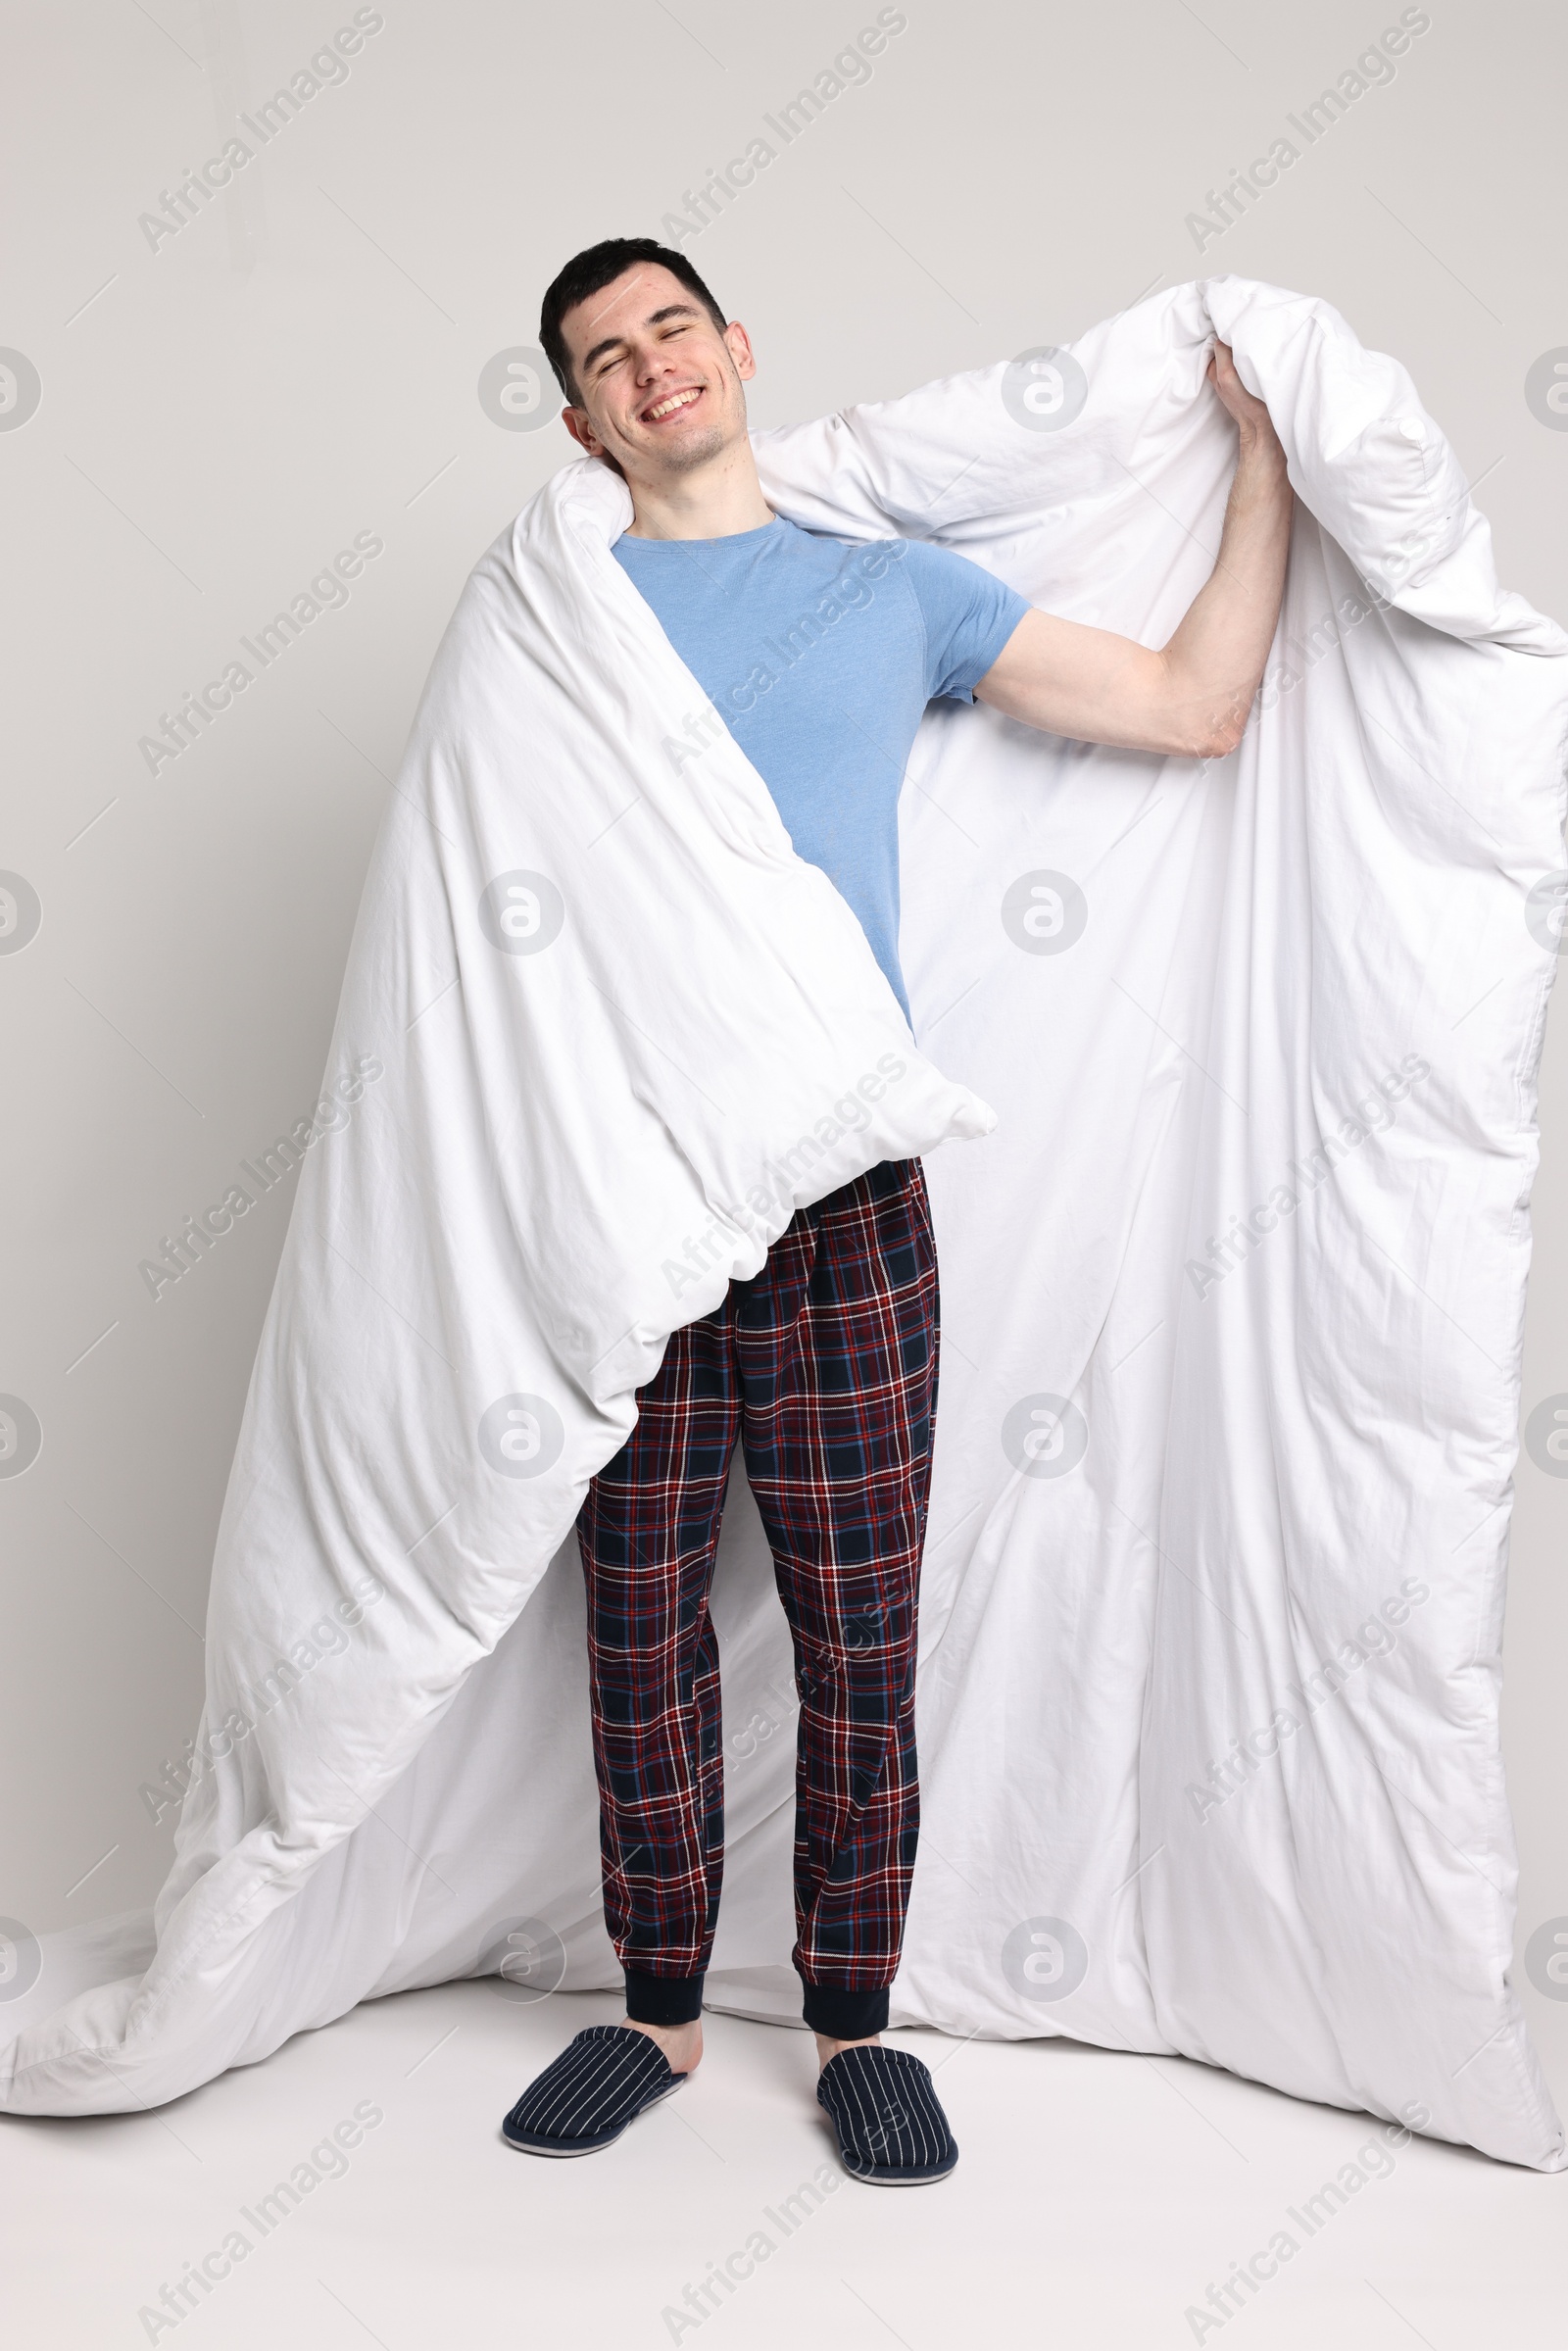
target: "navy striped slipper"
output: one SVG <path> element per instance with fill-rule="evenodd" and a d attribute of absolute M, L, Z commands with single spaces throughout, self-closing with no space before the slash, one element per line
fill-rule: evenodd
<path fill-rule="evenodd" d="M 851 2177 L 869 2183 L 895 2185 L 927 2183 L 946 2178 L 956 2165 L 958 2153 L 926 2064 L 906 2051 L 874 2044 L 854 2046 L 838 2052 L 821 2070 L 816 2096 L 834 2125 L 844 2168 Z"/>
<path fill-rule="evenodd" d="M 679 2087 L 688 2077 L 673 2072 L 662 2049 L 649 2034 L 621 2026 L 600 2026 L 580 2031 L 559 2057 L 532 2082 L 502 2123 L 503 2137 L 514 2147 L 545 2156 L 569 2157 L 596 2151 L 612 2143 L 641 2112 Z"/>

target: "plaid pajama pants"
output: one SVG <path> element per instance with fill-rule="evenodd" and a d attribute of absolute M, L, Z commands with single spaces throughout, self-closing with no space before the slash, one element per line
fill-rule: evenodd
<path fill-rule="evenodd" d="M 770 1546 L 794 1647 L 799 1696 L 794 1964 L 804 1983 L 806 2023 L 844 2039 L 883 2029 L 900 1951 L 919 1822 L 914 1719 L 916 1594 L 926 1519 L 938 1355 L 938 1274 L 922 1169 L 912 1159 L 884 1162 L 795 1216 L 755 1278 L 733 1283 L 720 1308 L 673 1333 L 658 1375 L 639 1394 L 639 1420 L 625 1445 L 592 1482 L 576 1525 L 587 1586 L 594 1752 L 599 1783 L 607 1925 L 626 1974 L 629 2015 L 656 2024 L 697 2017 L 716 1922 L 724 1852 L 718 1653 L 708 1604 L 725 1486 L 737 1436 Z"/>

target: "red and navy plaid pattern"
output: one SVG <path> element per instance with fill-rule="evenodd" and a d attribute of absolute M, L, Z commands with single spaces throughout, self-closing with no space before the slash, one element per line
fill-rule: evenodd
<path fill-rule="evenodd" d="M 733 1283 L 721 1307 L 673 1333 L 658 1376 L 639 1393 L 639 1420 L 624 1448 L 594 1478 L 577 1523 L 587 1584 L 594 1747 L 600 1788 L 607 1924 L 623 1966 L 642 1975 L 690 1979 L 707 1968 L 716 1921 L 724 1848 L 718 1656 L 708 1602 L 726 1479 L 737 1435 L 768 1540 L 794 1644 L 799 1694 L 794 1965 L 806 1984 L 862 1991 L 889 1984 L 897 1970 L 918 1829 L 914 1711 L 916 1593 L 926 1520 L 938 1356 L 938 1276 L 923 1172 L 913 1159 L 885 1162 L 795 1216 L 755 1278 Z"/>

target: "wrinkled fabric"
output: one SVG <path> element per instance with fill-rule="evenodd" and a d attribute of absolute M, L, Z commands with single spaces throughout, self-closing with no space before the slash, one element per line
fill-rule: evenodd
<path fill-rule="evenodd" d="M 623 485 L 584 460 L 558 474 L 477 566 L 438 656 L 367 885 L 322 1101 L 257 1364 L 214 1567 L 205 1713 L 150 1965 L 144 1918 L 46 1942 L 0 2082 L 13 2110 L 69 2114 L 156 2104 L 377 1993 L 481 1973 L 528 1997 L 618 1981 L 602 1920 L 573 1511 L 674 1327 L 709 1310 L 802 1206 L 884 1158 L 923 1153 L 941 1262 L 944 1354 L 920 1618 L 921 1843 L 893 2020 L 1183 2054 L 1547 2170 L 1564 2144 L 1508 1981 L 1516 1874 L 1496 1725 L 1542 1021 L 1555 961 L 1568 639 L 1494 581 L 1487 527 L 1407 376 L 1316 301 L 1223 277 L 1158 296 L 1054 353 L 755 439 L 767 497 L 790 519 L 858 542 L 896 533 L 955 546 L 1046 609 L 1163 643 L 1212 565 L 1236 443 L 1203 374 L 1216 330 L 1284 440 L 1298 500 L 1279 638 L 1242 747 L 1211 766 L 1056 741 L 974 706 L 927 714 L 903 800 L 903 960 L 916 1045 L 845 902 L 791 850 L 766 794 L 608 553 L 629 513 Z M 796 1700 L 756 1510 L 736 1481 L 713 1601 L 724 1674 L 728 1854 L 709 2000 L 750 2015 L 791 2016 L 788 1832 Z"/>

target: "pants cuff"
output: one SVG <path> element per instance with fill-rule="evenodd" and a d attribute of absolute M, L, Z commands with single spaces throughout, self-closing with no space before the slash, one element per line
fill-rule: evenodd
<path fill-rule="evenodd" d="M 883 2033 L 888 2027 L 890 1996 L 889 1987 L 861 1990 L 806 1984 L 804 1989 L 803 2019 L 808 2028 L 831 2038 L 853 2040 Z"/>
<path fill-rule="evenodd" d="M 625 1968 L 624 1972 L 627 2016 L 638 2023 L 665 2026 L 696 2022 L 702 2013 L 705 1973 L 689 1977 L 660 1977 Z"/>

